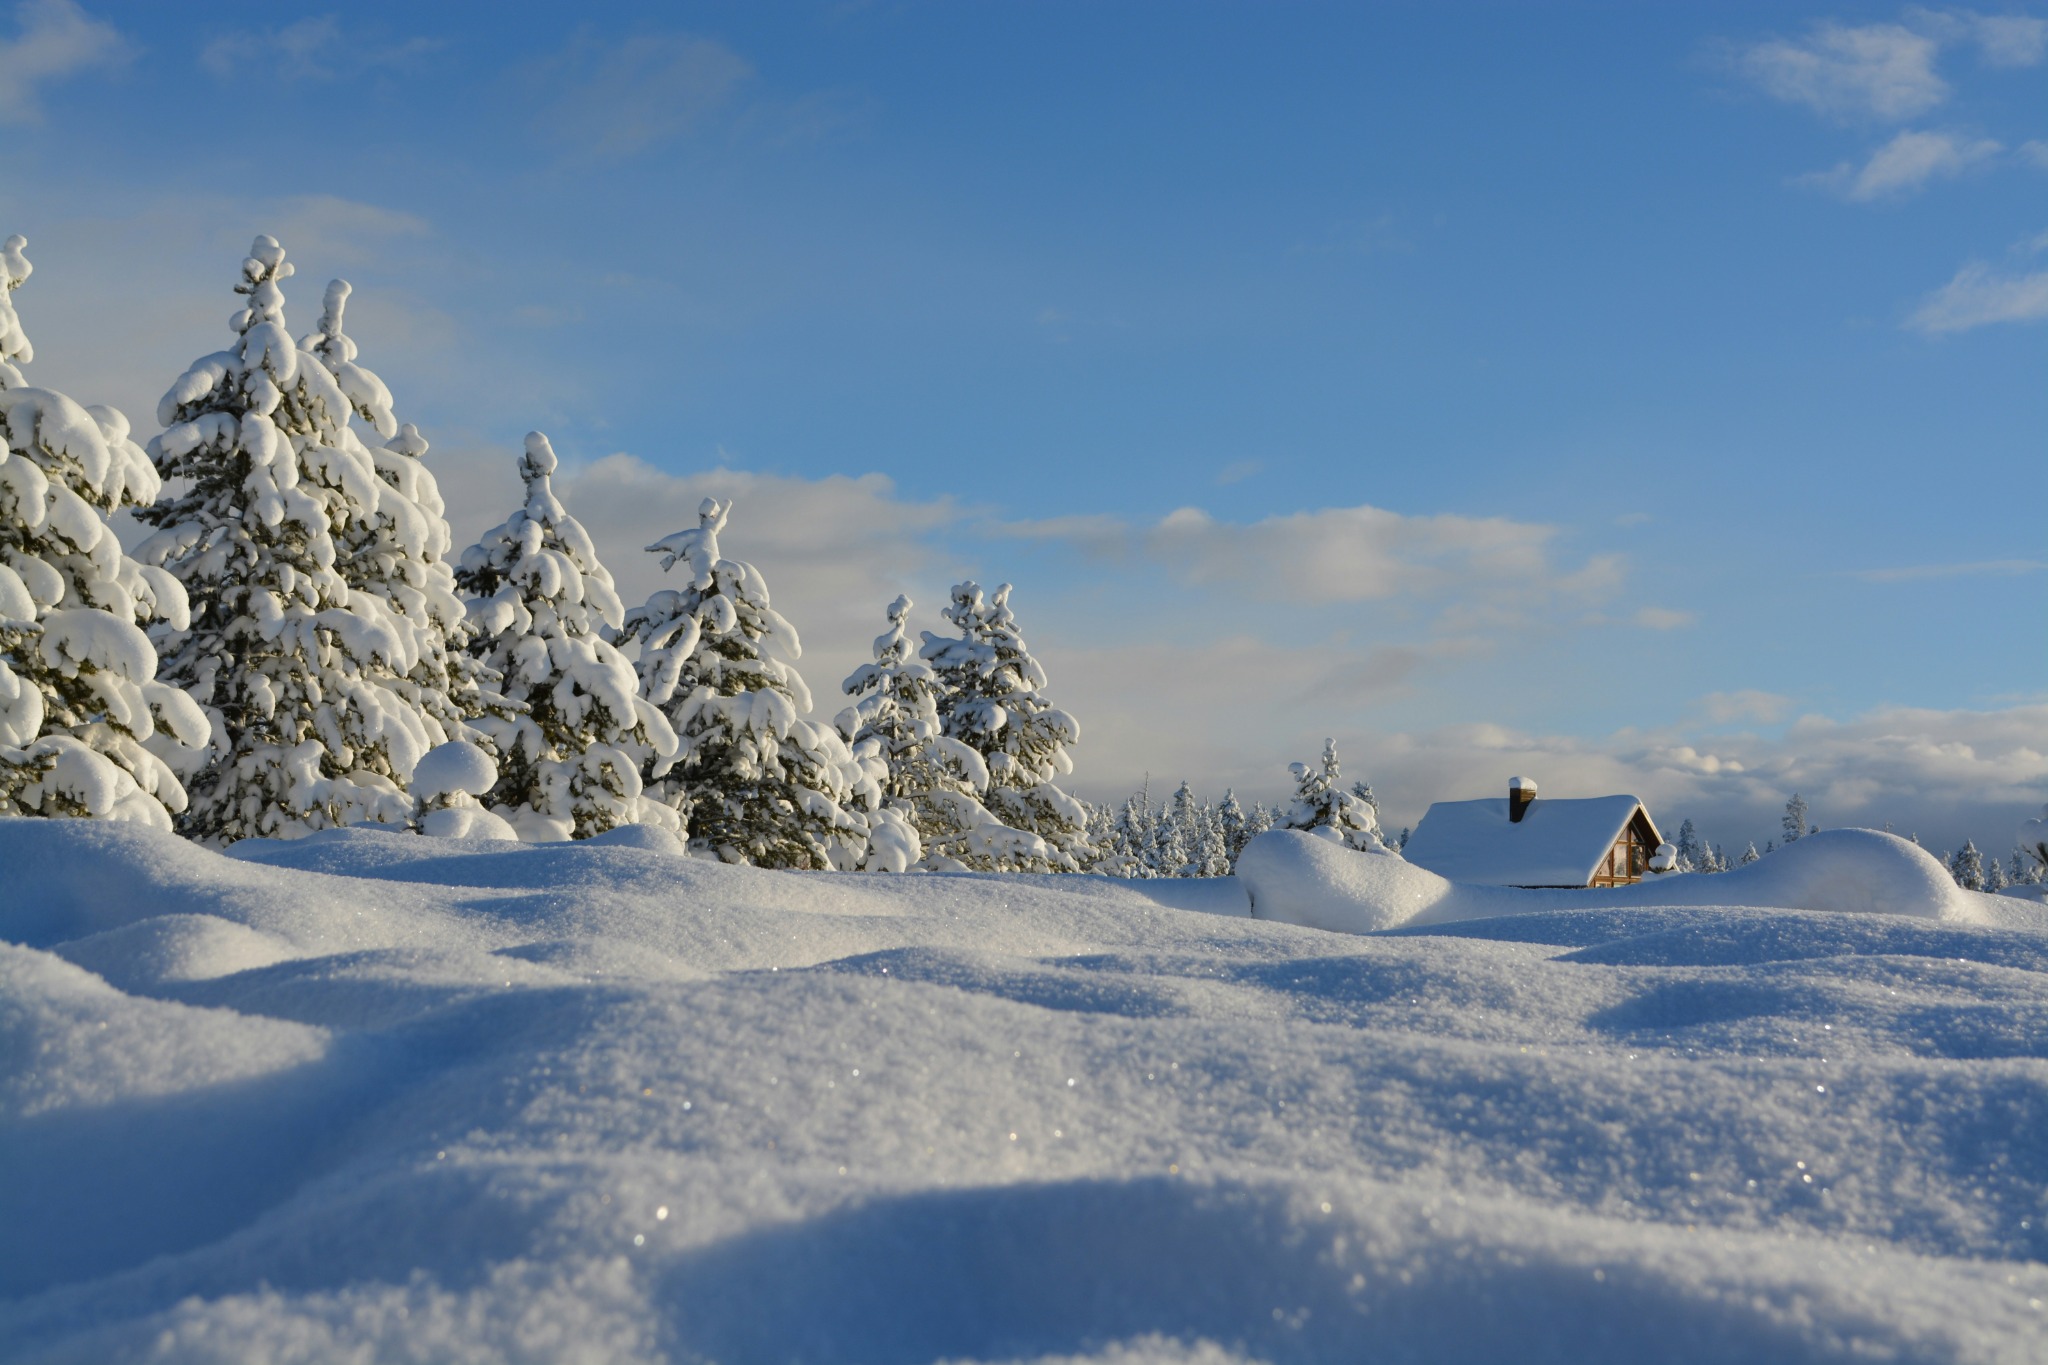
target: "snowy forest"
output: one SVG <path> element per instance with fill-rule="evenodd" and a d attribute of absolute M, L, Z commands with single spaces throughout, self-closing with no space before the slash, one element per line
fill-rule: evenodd
<path fill-rule="evenodd" d="M 1344 781 L 1333 741 L 1317 762 L 1294 764 L 1295 796 L 1280 808 L 1201 798 L 1187 782 L 1159 801 L 1148 786 L 1117 806 L 1093 806 L 1063 789 L 1082 727 L 1053 701 L 1011 606 L 1011 585 L 957 584 L 940 612 L 947 628 L 912 638 L 908 597 L 879 610 L 873 658 L 840 684 L 848 703 L 826 724 L 798 668 L 800 642 L 755 566 L 724 554 L 731 502 L 705 499 L 696 523 L 648 546 L 674 585 L 629 608 L 592 539 L 552 489 L 558 459 L 545 434 L 530 433 L 518 462 L 526 496 L 501 524 L 458 553 L 419 433 L 346 331 L 347 281 L 329 283 L 314 328 L 294 341 L 285 321 L 286 251 L 262 235 L 240 266 L 230 346 L 196 360 L 165 392 L 146 448 L 122 413 L 31 385 L 25 372 L 34 355 L 14 300 L 32 270 L 18 235 L 0 255 L 0 782 L 0 814 L 139 821 L 214 846 L 368 823 L 440 836 L 568 840 L 635 823 L 670 830 L 702 856 L 778 869 L 1094 873 L 1137 878 L 1227 876 L 1249 839 L 1270 827 L 1320 831 L 1352 848 L 1398 853 L 1407 835 L 1384 836 L 1370 784 Z M 1805 801 L 1791 797 L 1779 838 L 1731 856 L 1685 820 L 1658 869 L 1710 873 L 1753 861 L 1809 832 Z M 1973 843 L 1944 857 L 1959 885 L 1986 890 L 2043 879 L 2048 847 L 1985 859 Z M 111 520 L 126 511 L 149 533 L 126 550 Z"/>

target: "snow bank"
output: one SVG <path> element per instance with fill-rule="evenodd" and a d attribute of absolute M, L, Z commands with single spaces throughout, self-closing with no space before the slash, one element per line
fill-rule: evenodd
<path fill-rule="evenodd" d="M 678 857 L 653 831 L 557 846 L 455 841 L 356 829 L 214 853 L 141 827 L 14 819 L 0 835 L 0 1357 L 12 1361 L 591 1360 L 1654 1361 L 2036 1361 L 2048 1318 L 2048 913 L 2011 901 L 2030 927 L 1964 924 L 1947 901 L 1912 916 L 1684 906 L 1687 884 L 1841 905 L 1826 834 L 1773 857 L 1779 879 L 1679 878 L 1638 893 L 1494 893 L 1511 913 L 1430 927 L 1420 917 L 1487 904 L 1403 866 L 1308 839 L 1260 845 L 1258 915 L 1317 885 L 1406 915 L 1401 933 L 1344 936 L 1244 916 L 1235 884 L 1085 878 L 781 874 Z"/>
<path fill-rule="evenodd" d="M 1757 862 L 1721 874 L 1670 874 L 1627 887 L 1574 890 L 1535 890 L 1454 883 L 1400 858 L 1351 852 L 1332 842 L 1291 831 L 1269 832 L 1252 841 L 1240 859 L 1238 873 L 1256 917 L 1352 933 L 1551 910 L 1707 906 L 1880 913 L 1976 924 L 2028 923 L 1988 896 L 1960 889 L 1935 857 L 1908 841 L 1871 830 L 1840 829 L 1808 836 Z"/>

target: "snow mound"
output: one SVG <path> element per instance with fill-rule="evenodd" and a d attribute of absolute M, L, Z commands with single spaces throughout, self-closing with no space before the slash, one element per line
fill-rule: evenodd
<path fill-rule="evenodd" d="M 263 932 L 209 914 L 177 914 L 157 916 L 62 944 L 58 955 L 124 990 L 133 991 L 166 983 L 204 980 L 271 965 L 306 955 L 291 945 Z"/>
<path fill-rule="evenodd" d="M 1964 923 L 1980 907 L 1911 891 L 1912 862 L 1879 837 L 1817 836 L 1771 858 L 1777 878 L 1675 878 L 1631 892 L 1473 892 L 1312 837 L 1261 842 L 1250 905 L 1237 883 L 1035 876 L 776 873 L 679 856 L 653 833 L 534 846 L 349 828 L 214 853 L 143 826 L 0 819 L 0 1358 L 24 1361 L 1135 1361 L 2034 1362 L 2048 1318 L 2048 911 L 2006 900 L 2019 921 Z M 1335 934 L 1265 918 L 1288 899 L 1342 928 L 1404 917 L 1393 932 Z M 1739 887 L 1836 909 L 1681 904 Z M 1918 913 L 1838 914 L 1867 895 Z"/>
<path fill-rule="evenodd" d="M 1539 890 L 1456 884 L 1396 857 L 1352 852 L 1331 841 L 1292 831 L 1271 831 L 1250 842 L 1239 861 L 1238 873 L 1256 917 L 1345 932 L 1364 933 L 1406 926 L 1574 908 L 1598 909 L 1709 906 L 1890 914 L 1975 924 L 2020 923 L 1993 898 L 1959 888 L 1937 859 L 1907 840 L 1869 830 L 1841 829 L 1809 835 L 1757 862 L 1721 874 L 1672 874 L 1627 887 Z"/>

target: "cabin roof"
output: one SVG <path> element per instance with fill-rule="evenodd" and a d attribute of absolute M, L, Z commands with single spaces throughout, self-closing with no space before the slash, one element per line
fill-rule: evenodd
<path fill-rule="evenodd" d="M 1511 886 L 1585 886 L 1643 803 L 1632 794 L 1573 799 L 1538 799 L 1529 806 L 1521 822 L 1510 822 L 1506 797 L 1435 803 L 1430 807 L 1401 852 L 1408 861 L 1457 883 Z"/>

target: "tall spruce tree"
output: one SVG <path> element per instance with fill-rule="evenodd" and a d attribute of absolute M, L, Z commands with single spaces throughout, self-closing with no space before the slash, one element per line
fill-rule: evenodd
<path fill-rule="evenodd" d="M 109 407 L 83 408 L 61 393 L 28 385 L 19 368 L 34 356 L 11 297 L 32 273 L 19 235 L 0 244 L 0 814 L 125 819 L 167 829 L 187 798 L 171 767 L 151 748 L 190 752 L 206 745 L 210 724 L 184 692 L 156 680 L 158 654 L 143 628 L 156 621 L 180 628 L 188 622 L 185 593 L 174 576 L 127 557 L 108 523 L 108 514 L 154 501 L 160 480 L 142 450 L 130 440 L 127 418 Z"/>
<path fill-rule="evenodd" d="M 472 633 L 451 564 L 452 536 L 438 484 L 423 458 L 430 447 L 414 425 L 397 423 L 391 393 L 381 378 L 358 362 L 358 344 L 345 332 L 345 309 L 352 290 L 347 280 L 329 283 L 319 325 L 299 343 L 326 368 L 351 406 L 355 419 L 343 436 L 383 483 L 373 506 L 366 506 L 337 533 L 338 566 L 354 597 L 379 600 L 405 642 L 402 668 L 381 679 L 420 715 L 433 745 L 454 741 L 488 744 L 488 737 L 469 722 L 488 713 L 501 719 L 511 715 L 482 661 L 465 650 Z"/>
<path fill-rule="evenodd" d="M 148 448 L 159 474 L 183 487 L 137 513 L 154 531 L 137 554 L 176 575 L 190 600 L 190 629 L 165 635 L 162 678 L 188 690 L 207 709 L 214 725 L 211 762 L 187 783 L 192 801 L 177 823 L 182 832 L 214 844 L 255 836 L 290 836 L 367 819 L 404 824 L 412 810 L 404 783 L 432 740 L 418 712 L 386 684 L 409 666 L 408 640 L 381 601 L 353 594 L 337 565 L 336 534 L 374 513 L 382 485 L 359 443 L 346 433 L 350 404 L 324 366 L 297 346 L 284 327 L 282 282 L 293 270 L 274 238 L 257 237 L 235 289 L 248 303 L 231 318 L 231 348 L 199 359 L 158 405 L 163 431 Z"/>
<path fill-rule="evenodd" d="M 551 487 L 558 460 L 545 434 L 529 433 L 519 467 L 526 491 L 522 508 L 463 553 L 455 583 L 469 596 L 468 619 L 476 631 L 469 648 L 502 683 L 504 694 L 519 714 L 477 720 L 497 755 L 498 777 L 485 802 L 529 841 L 584 838 L 624 824 L 645 823 L 678 829 L 674 811 L 643 793 L 643 770 L 663 774 L 677 751 L 677 738 L 663 713 L 641 696 L 635 668 L 603 635 L 625 619 L 613 582 L 585 528 L 564 508 Z"/>
<path fill-rule="evenodd" d="M 687 820 L 692 848 L 724 860 L 770 867 L 851 870 L 862 865 L 869 852 L 870 816 L 881 806 L 880 782 L 855 757 L 843 736 L 833 727 L 806 718 L 813 699 L 795 665 L 802 651 L 796 631 L 772 606 L 766 583 L 754 565 L 722 557 L 719 542 L 732 503 L 708 497 L 699 508 L 699 523 L 646 547 L 661 556 L 664 571 L 686 561 L 690 575 L 682 588 L 658 592 L 627 617 L 617 639 L 638 645 L 643 695 L 669 718 L 681 746 L 672 773 L 657 789 Z"/>
<path fill-rule="evenodd" d="M 1036 835 L 1045 845 L 1045 855 L 1014 858 L 1006 870 L 1075 872 L 1092 865 L 1096 857 L 1087 836 L 1088 808 L 1059 788 L 1055 779 L 1073 771 L 1068 748 L 1079 740 L 1079 722 L 1045 698 L 1046 675 L 1020 633 L 1008 603 L 1011 586 L 1005 583 L 986 599 L 979 584 L 969 581 L 954 586 L 945 616 L 961 633 L 954 638 L 925 633 L 920 655 L 933 666 L 942 689 L 939 704 L 944 733 L 980 752 L 991 774 L 984 804 L 1003 825 Z"/>

